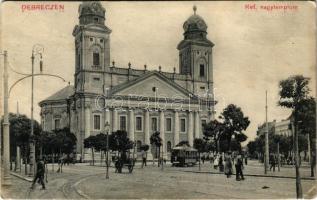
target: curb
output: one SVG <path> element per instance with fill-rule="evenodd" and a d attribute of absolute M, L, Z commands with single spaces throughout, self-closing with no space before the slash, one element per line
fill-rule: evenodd
<path fill-rule="evenodd" d="M 23 180 L 30 182 L 34 181 L 33 180 L 32 178 L 26 177 L 14 172 L 10 172 L 10 174 Z"/>
<path fill-rule="evenodd" d="M 251 174 L 244 174 L 244 176 L 262 177 L 269 178 L 283 178 L 296 179 L 296 177 L 284 176 L 277 176 L 267 175 Z M 225 174 L 223 173 L 217 172 L 213 172 L 199 171 L 201 172 L 197 171 L 185 171 L 183 172 L 198 173 L 213 174 Z M 301 180 L 316 180 L 315 178 L 305 177 L 301 177 Z M 237 175 L 234 173 L 232 173 L 232 175 Z"/>

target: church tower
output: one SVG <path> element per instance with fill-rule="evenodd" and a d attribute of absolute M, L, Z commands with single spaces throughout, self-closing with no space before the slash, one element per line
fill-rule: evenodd
<path fill-rule="evenodd" d="M 177 48 L 179 51 L 179 70 L 180 74 L 190 75 L 192 84 L 189 90 L 196 94 L 203 95 L 201 94 L 206 94 L 206 91 L 211 94 L 213 89 L 213 77 L 212 54 L 212 49 L 214 45 L 212 42 L 207 39 L 207 26 L 203 18 L 196 14 L 197 9 L 195 5 L 193 8 L 194 14 L 187 19 L 183 24 L 184 34 L 184 39 L 178 44 Z"/>
<path fill-rule="evenodd" d="M 73 34 L 75 38 L 75 92 L 102 93 L 104 84 L 103 72 L 110 66 L 110 35 L 111 31 L 105 24 L 105 10 L 99 2 L 83 2 L 79 7 L 79 24 L 74 27 Z"/>

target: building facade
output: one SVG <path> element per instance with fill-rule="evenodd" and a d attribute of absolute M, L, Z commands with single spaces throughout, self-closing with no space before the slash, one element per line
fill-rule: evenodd
<path fill-rule="evenodd" d="M 214 118 L 213 76 L 212 53 L 213 43 L 207 39 L 207 26 L 205 22 L 196 12 L 196 7 L 194 7 L 194 14 L 187 19 L 183 25 L 184 33 L 184 38 L 177 47 L 179 54 L 179 74 L 174 67 L 174 73 L 162 71 L 160 66 L 158 70 L 150 71 L 145 64 L 143 70 L 133 68 L 130 63 L 124 68 L 117 66 L 110 56 L 111 49 L 110 44 L 111 29 L 105 25 L 105 10 L 99 2 L 83 2 L 79 7 L 79 23 L 75 27 L 73 32 L 75 47 L 75 63 L 74 86 L 69 85 L 46 99 L 40 102 L 42 125 L 43 129 L 47 131 L 69 126 L 71 131 L 76 134 L 77 140 L 76 150 L 84 159 L 85 154 L 83 140 L 91 135 L 105 132 L 105 123 L 109 122 L 111 131 L 126 130 L 130 139 L 138 144 L 150 144 L 150 138 L 154 131 L 159 131 L 163 142 L 163 152 L 167 153 L 177 144 L 181 141 L 188 141 L 192 146 L 194 138 L 202 137 L 202 123 L 206 123 Z"/>
<path fill-rule="evenodd" d="M 290 137 L 288 136 L 292 136 L 291 124 L 290 119 L 284 119 L 278 122 L 275 120 L 271 121 L 273 122 L 268 122 L 268 124 L 269 132 L 275 134 Z M 262 123 L 264 124 L 258 126 L 257 134 L 258 136 L 266 133 L 266 123 Z"/>

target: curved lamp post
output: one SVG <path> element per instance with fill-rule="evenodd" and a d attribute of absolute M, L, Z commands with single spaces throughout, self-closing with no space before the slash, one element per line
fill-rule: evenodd
<path fill-rule="evenodd" d="M 44 50 L 43 45 L 35 44 L 32 49 L 32 54 L 31 58 L 32 64 L 32 73 L 28 74 L 20 73 L 12 69 L 11 70 L 21 75 L 24 75 L 24 77 L 20 78 L 9 87 L 8 82 L 8 70 L 7 51 L 4 51 L 3 56 L 4 54 L 4 77 L 3 81 L 4 89 L 4 108 L 3 137 L 4 135 L 3 142 L 3 174 L 4 180 L 2 181 L 2 185 L 10 185 L 11 183 L 9 171 L 10 148 L 9 143 L 10 145 L 9 130 L 9 115 L 8 100 L 11 92 L 14 87 L 20 82 L 25 79 L 30 77 L 32 78 L 31 99 L 31 132 L 30 136 L 33 137 L 34 129 L 33 112 L 34 102 L 33 104 L 34 98 L 34 93 L 33 95 L 34 87 L 34 76 L 48 76 L 58 78 L 66 82 L 65 79 L 57 75 L 39 73 L 41 74 L 34 74 L 34 64 L 35 58 L 40 57 L 40 71 L 43 72 L 43 67 L 42 54 Z M 35 142 L 31 141 L 30 148 L 30 171 L 29 176 L 33 176 L 34 174 L 35 152 L 35 148 L 34 143 Z"/>

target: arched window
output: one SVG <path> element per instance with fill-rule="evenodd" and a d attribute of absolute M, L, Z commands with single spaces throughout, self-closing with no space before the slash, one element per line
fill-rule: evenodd
<path fill-rule="evenodd" d="M 171 152 L 171 142 L 169 140 L 167 143 L 167 152 Z"/>
<path fill-rule="evenodd" d="M 139 139 L 136 144 L 137 152 L 140 152 L 141 151 L 141 147 L 142 143 Z"/>

